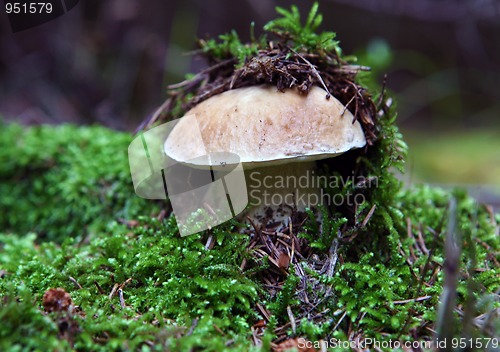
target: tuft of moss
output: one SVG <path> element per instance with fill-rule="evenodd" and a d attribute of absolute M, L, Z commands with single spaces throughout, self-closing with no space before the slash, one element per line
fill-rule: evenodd
<path fill-rule="evenodd" d="M 263 28 L 266 33 L 259 38 L 255 38 L 254 33 L 254 25 L 252 22 L 251 33 L 251 40 L 248 44 L 241 41 L 237 32 L 233 31 L 219 36 L 218 40 L 213 38 L 199 41 L 199 45 L 203 54 L 212 62 L 218 62 L 234 58 L 238 59 L 234 65 L 239 68 L 252 58 L 257 56 L 260 50 L 266 49 L 269 47 L 267 34 L 271 34 L 278 37 L 283 40 L 283 44 L 289 42 L 293 50 L 300 52 L 314 52 L 321 55 L 327 55 L 334 52 L 336 57 L 340 57 L 342 53 L 339 42 L 335 40 L 336 33 L 330 31 L 318 32 L 318 28 L 322 24 L 323 18 L 322 14 L 318 13 L 319 5 L 315 2 L 310 11 L 304 24 L 302 24 L 301 16 L 297 6 L 292 5 L 290 10 L 280 7 L 276 8 L 277 13 L 282 16 L 268 22 Z M 337 65 L 341 62 L 331 62 L 332 65 Z"/>
<path fill-rule="evenodd" d="M 103 127 L 45 126 L 39 126 L 27 128 L 16 124 L 0 124 L 0 227 L 5 232 L 10 231 L 20 233 L 36 232 L 40 237 L 60 242 L 66 237 L 84 237 L 88 234 L 104 229 L 109 222 L 120 219 L 132 219 L 140 214 L 150 214 L 158 208 L 155 204 L 136 197 L 130 197 L 133 191 L 127 160 L 127 147 L 132 138 L 129 134 L 113 132 Z"/>
<path fill-rule="evenodd" d="M 338 41 L 334 40 L 336 37 L 336 33 L 331 31 L 325 31 L 319 32 L 318 30 L 323 21 L 323 15 L 318 12 L 319 6 L 318 2 L 314 2 L 304 24 L 302 24 L 301 15 L 296 5 L 292 5 L 289 10 L 279 7 L 276 8 L 277 13 L 282 16 L 270 21 L 264 26 L 264 30 L 269 33 L 273 33 L 279 37 L 291 41 L 295 51 L 302 52 L 315 52 L 321 55 L 326 55 L 331 52 L 335 52 L 339 58 L 343 54 Z M 330 62 L 334 65 L 339 63 Z"/>

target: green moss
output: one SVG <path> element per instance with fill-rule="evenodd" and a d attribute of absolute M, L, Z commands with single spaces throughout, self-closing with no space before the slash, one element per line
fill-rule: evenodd
<path fill-rule="evenodd" d="M 199 234 L 180 238 L 173 216 L 158 221 L 159 207 L 134 195 L 129 175 L 126 152 L 131 136 L 98 127 L 23 127 L 16 125 L 1 125 L 0 136 L 0 301 L 0 350 L 66 350 L 71 348 L 83 351 L 174 350 L 249 350 L 253 348 L 252 326 L 264 318 L 257 304 L 269 310 L 270 319 L 261 338 L 263 350 L 269 350 L 278 328 L 283 328 L 286 336 L 313 339 L 336 338 L 346 342 L 353 334 L 357 338 L 373 337 L 380 341 L 428 339 L 437 327 L 438 313 L 444 282 L 445 242 L 448 225 L 455 225 L 461 235 L 457 287 L 456 321 L 453 325 L 453 336 L 493 336 L 500 334 L 498 318 L 482 329 L 470 324 L 473 317 L 490 314 L 500 306 L 497 289 L 500 285 L 498 215 L 494 216 L 461 191 L 449 192 L 427 186 L 404 189 L 393 173 L 403 167 L 406 146 L 395 124 L 395 113 L 388 111 L 377 122 L 377 138 L 365 154 L 359 154 L 354 164 L 356 171 L 375 183 L 359 184 L 349 183 L 334 192 L 362 194 L 366 199 L 349 213 L 333 207 L 325 218 L 321 230 L 312 217 L 299 236 L 310 244 L 313 255 L 299 267 L 291 268 L 280 289 L 273 295 L 258 277 L 267 266 L 252 259 L 248 236 L 238 234 L 230 223 Z M 314 6 L 305 26 L 310 32 L 297 33 L 300 20 L 296 10 L 280 11 L 284 18 L 268 26 L 284 36 L 294 36 L 311 51 L 323 38 L 312 34 L 321 21 Z M 45 313 L 41 304 L 44 291 L 59 286 L 71 294 L 75 308 L 67 312 Z M 288 313 L 301 311 L 300 295 L 319 293 L 329 297 L 319 300 L 314 310 L 320 317 L 303 315 L 293 332 Z M 252 46 L 240 51 L 239 39 L 234 35 L 226 38 L 226 47 L 209 46 L 234 57 L 252 55 Z M 336 265 L 332 275 L 314 269 L 314 257 L 337 255 Z M 449 204 L 453 198 L 457 203 L 457 213 L 450 212 Z M 204 247 L 210 236 L 216 240 L 213 249 Z M 303 282 L 298 269 L 307 273 L 309 281 Z M 136 221 L 123 225 L 119 218 Z M 248 264 L 245 270 L 240 269 L 245 260 Z M 337 244 L 337 251 L 331 251 L 332 244 Z"/>
<path fill-rule="evenodd" d="M 36 236 L 1 235 L 0 265 L 3 272 L 0 287 L 3 305 L 0 310 L 3 350 L 28 350 L 39 346 L 40 350 L 65 349 L 69 344 L 81 350 L 105 350 L 110 346 L 118 350 L 159 350 L 166 348 L 181 350 L 188 348 L 213 346 L 212 350 L 234 349 L 247 350 L 251 347 L 250 326 L 262 318 L 255 308 L 257 302 L 267 305 L 276 326 L 287 321 L 286 308 L 299 309 L 294 291 L 298 278 L 292 271 L 279 295 L 269 297 L 254 276 L 255 269 L 242 272 L 239 267 L 244 258 L 251 260 L 245 250 L 249 238 L 231 232 L 231 225 L 216 228 L 211 232 L 180 238 L 173 217 L 161 221 L 148 217 L 139 217 L 139 224 L 129 229 L 115 222 L 112 210 L 93 218 L 105 224 L 85 241 L 68 236 L 59 244 L 48 240 L 35 246 Z M 351 242 L 340 242 L 339 253 L 342 258 L 333 277 L 316 274 L 318 280 L 332 290 L 333 298 L 322 302 L 320 309 L 330 312 L 331 316 L 322 323 L 299 322 L 296 334 L 313 339 L 324 337 L 338 324 L 331 336 L 341 339 L 351 329 L 362 332 L 365 337 L 410 339 L 409 331 L 418 331 L 419 336 L 430 336 L 423 326 L 435 323 L 444 274 L 439 269 L 444 259 L 443 245 L 448 214 L 447 207 L 452 195 L 458 199 L 458 227 L 463 234 L 462 275 L 458 283 L 458 305 L 464 305 L 471 296 L 469 288 L 473 287 L 473 309 L 477 314 L 489 312 L 498 305 L 493 295 L 500 285 L 500 271 L 497 265 L 499 243 L 498 230 L 487 211 L 463 193 L 454 194 L 426 186 L 403 191 L 389 173 L 389 167 L 400 160 L 394 156 L 386 165 L 387 183 L 382 183 L 372 197 L 377 207 L 366 227 L 358 229 L 357 237 Z M 102 139 L 93 137 L 93 133 L 108 140 L 129 141 L 129 136 L 99 128 L 49 127 L 23 128 L 13 125 L 5 127 L 3 140 L 22 141 L 16 148 L 18 167 L 4 168 L 4 182 L 11 184 L 11 194 L 19 194 L 41 179 L 31 176 L 19 177 L 21 170 L 37 170 L 48 187 L 52 179 L 65 180 L 55 170 L 67 174 L 63 169 L 80 170 L 80 163 L 110 157 Z M 72 316 L 79 328 L 70 338 L 60 338 L 60 316 L 42 313 L 41 296 L 50 287 L 64 287 L 71 295 L 74 302 L 86 316 L 75 312 Z M 335 215 L 325 223 L 325 232 L 310 241 L 319 254 L 324 251 L 347 220 Z M 33 145 L 41 145 L 41 140 L 59 140 L 58 149 L 68 150 L 80 134 L 85 136 L 85 147 L 77 160 Z M 98 173 L 111 184 L 123 183 L 126 175 L 109 165 Z M 107 298 L 115 283 L 123 283 L 129 278 L 133 279 L 122 288 L 126 307 L 121 307 L 118 297 Z M 416 238 L 419 230 L 428 249 L 432 251 L 431 267 L 424 269 L 429 256 L 419 251 Z M 28 200 L 20 198 L 20 203 L 3 210 L 3 219 L 19 216 L 15 211 Z M 61 201 L 50 205 L 52 212 L 66 214 L 68 205 L 79 203 Z M 31 227 L 11 221 L 8 227 L 22 235 Z M 46 210 L 40 207 L 30 208 L 34 219 L 45 220 Z M 115 199 L 135 199 L 132 189 L 124 187 Z M 211 233 L 216 239 L 215 248 L 206 250 L 204 244 Z M 126 155 L 114 153 L 115 164 L 126 165 Z M 472 248 L 476 259 L 472 276 L 468 276 Z M 59 228 L 46 227 L 47 237 Z M 62 141 L 61 130 L 73 136 Z M 313 222 L 303 236 L 312 236 Z M 92 198 L 79 197 L 78 201 L 92 203 Z M 269 342 L 273 335 L 268 329 L 264 339 Z M 49 200 L 49 196 L 40 191 L 36 195 Z M 412 302 L 412 298 L 427 297 L 424 301 Z M 74 278 L 82 288 L 76 286 L 69 278 Z M 422 277 L 430 285 L 419 284 Z M 96 282 L 105 292 L 98 292 Z M 412 235 L 408 237 L 408 220 Z M 433 280 L 433 267 L 438 271 Z M 186 333 L 194 325 L 191 335 Z"/>
<path fill-rule="evenodd" d="M 128 144 L 131 140 L 131 136 L 124 133 L 117 133 L 101 127 L 43 126 L 27 128 L 14 124 L 0 124 L 0 229 L 21 233 L 35 232 L 40 236 L 52 240 L 61 241 L 66 237 L 84 236 L 103 229 L 108 223 L 118 219 L 131 219 L 140 214 L 150 214 L 156 207 L 151 203 L 136 197 L 129 197 L 133 192 L 126 156 Z"/>
<path fill-rule="evenodd" d="M 214 339 L 211 350 L 218 351 L 232 338 L 235 345 L 249 346 L 250 324 L 258 319 L 251 306 L 257 298 L 258 288 L 256 284 L 238 269 L 246 253 L 237 250 L 246 246 L 247 238 L 220 228 L 214 233 L 221 239 L 212 250 L 207 250 L 200 241 L 201 235 L 179 238 L 173 217 L 164 222 L 143 219 L 140 226 L 127 233 L 120 227 L 111 228 L 109 233 L 94 236 L 88 244 L 79 245 L 71 238 L 59 246 L 47 241 L 35 249 L 34 242 L 35 236 L 0 235 L 0 241 L 3 245 L 0 260 L 6 277 L 0 281 L 0 291 L 7 304 L 0 311 L 2 317 L 2 330 L 12 346 L 19 345 L 28 348 L 39 331 L 50 337 L 40 350 L 52 350 L 51 346 L 57 341 L 57 317 L 53 315 L 45 316 L 41 313 L 40 300 L 46 290 L 52 287 L 61 287 L 70 292 L 74 302 L 85 315 L 75 313 L 72 317 L 80 328 L 71 336 L 73 347 L 84 350 L 130 349 L 145 348 L 152 342 L 159 351 L 168 346 L 182 351 L 189 346 L 206 347 Z M 123 288 L 125 306 L 121 308 L 119 297 L 108 297 L 115 283 L 124 283 L 128 278 L 132 278 Z M 196 319 L 195 331 L 187 337 L 187 331 Z M 15 331 L 28 331 L 30 339 L 23 335 Z M 82 287 L 80 288 L 70 281 L 70 276 Z M 105 294 L 99 292 L 97 285 L 104 290 Z M 69 342 L 61 341 L 60 348 Z M 184 335 L 183 339 L 177 340 L 178 335 Z"/>
<path fill-rule="evenodd" d="M 28 288 L 21 283 L 17 282 L 16 288 L 14 281 L 6 284 L 2 285 L 2 304 L 0 310 L 0 349 L 3 351 L 50 351 L 67 349 L 71 346 L 64 340 L 60 340 L 57 336 L 58 328 L 50 318 L 41 314 L 36 304 L 36 299 Z"/>
<path fill-rule="evenodd" d="M 264 31 L 268 34 L 272 34 L 291 42 L 293 49 L 300 52 L 313 52 L 322 55 L 326 55 L 330 52 L 334 52 L 337 56 L 341 56 L 341 49 L 338 41 L 334 40 L 336 36 L 336 32 L 318 32 L 318 29 L 322 22 L 323 18 L 322 14 L 318 13 L 319 4 L 315 1 L 307 17 L 306 21 L 302 24 L 300 13 L 296 6 L 292 6 L 290 10 L 279 7 L 275 9 L 281 16 L 271 21 L 264 26 Z M 242 65 L 248 59 L 257 55 L 259 50 L 268 48 L 267 38 L 265 34 L 259 38 L 255 38 L 253 34 L 254 27 L 252 23 L 251 31 L 252 37 L 250 43 L 242 43 L 238 35 L 234 30 L 226 34 L 220 35 L 218 39 L 201 40 L 199 44 L 207 57 L 217 61 L 236 58 L 238 67 Z M 338 64 L 338 62 L 333 62 L 334 58 L 330 58 L 332 64 Z"/>
<path fill-rule="evenodd" d="M 258 53 L 259 46 L 257 42 L 247 43 L 242 43 L 236 31 L 233 31 L 219 36 L 218 40 L 212 38 L 205 41 L 200 41 L 200 46 L 205 54 L 221 60 L 228 59 L 234 57 L 236 58 L 239 65 L 245 62 L 246 59 L 255 55 Z"/>
<path fill-rule="evenodd" d="M 296 6 L 292 5 L 290 11 L 277 6 L 276 11 L 282 16 L 267 23 L 264 27 L 265 31 L 276 34 L 280 37 L 290 39 L 293 43 L 293 49 L 297 51 L 315 52 L 322 54 L 326 52 L 336 52 L 340 57 L 341 53 L 341 49 L 338 41 L 335 41 L 336 33 L 328 31 L 318 32 L 318 29 L 322 23 L 323 17 L 321 13 L 318 13 L 319 4 L 314 2 L 304 24 L 302 24 L 300 12 Z"/>

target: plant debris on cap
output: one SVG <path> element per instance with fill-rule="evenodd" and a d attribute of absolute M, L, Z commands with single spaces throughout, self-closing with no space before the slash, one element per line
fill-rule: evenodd
<path fill-rule="evenodd" d="M 210 66 L 192 77 L 182 82 L 168 87 L 168 98 L 149 119 L 145 120 L 138 130 L 147 129 L 157 122 L 162 122 L 181 117 L 187 111 L 203 101 L 213 96 L 232 89 L 263 84 L 275 85 L 280 92 L 290 88 L 296 89 L 300 94 L 308 94 L 312 86 L 318 86 L 327 91 L 325 98 L 336 97 L 354 116 L 354 121 L 359 121 L 363 127 L 368 147 L 377 139 L 377 122 L 378 114 L 384 114 L 383 93 L 378 102 L 374 102 L 370 93 L 356 82 L 356 77 L 359 72 L 370 68 L 350 64 L 349 59 L 343 57 L 334 32 L 323 32 L 317 35 L 316 31 L 322 20 L 322 16 L 317 13 L 317 3 L 312 9 L 304 26 L 300 21 L 300 16 L 296 7 L 290 12 L 280 8 L 276 9 L 284 16 L 270 22 L 263 29 L 276 39 L 271 40 L 265 35 L 258 39 L 254 38 L 248 43 L 242 43 L 235 31 L 220 36 L 220 42 L 213 39 L 199 41 L 199 53 L 207 58 Z"/>
<path fill-rule="evenodd" d="M 206 153 L 229 152 L 237 154 L 245 166 L 264 166 L 277 165 L 290 162 L 319 160 L 334 157 L 352 149 L 364 147 L 366 142 L 361 126 L 336 98 L 324 99 L 326 92 L 318 87 L 312 87 L 307 99 L 293 91 L 289 90 L 285 93 L 280 93 L 272 86 L 261 85 L 235 89 L 219 94 L 197 105 L 184 116 L 197 115 L 198 128 L 193 128 L 192 119 L 181 119 L 165 142 L 165 153 L 179 162 L 193 161 L 197 157 Z M 196 142 L 200 132 L 204 142 L 203 146 Z"/>

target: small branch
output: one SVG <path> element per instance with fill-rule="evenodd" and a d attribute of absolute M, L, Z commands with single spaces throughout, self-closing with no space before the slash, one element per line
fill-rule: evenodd
<path fill-rule="evenodd" d="M 69 276 L 69 280 L 74 284 L 75 284 L 75 285 L 78 289 L 82 289 L 82 287 L 73 277 Z"/>
<path fill-rule="evenodd" d="M 371 208 L 368 213 L 364 219 L 361 224 L 361 227 L 365 227 L 367 224 L 369 220 L 370 220 L 374 213 L 376 208 L 376 204 L 374 204 Z"/>
<path fill-rule="evenodd" d="M 287 306 L 287 313 L 290 320 L 290 322 L 292 329 L 293 334 L 297 333 L 296 332 L 296 324 L 295 319 L 294 317 L 291 309 L 290 306 Z"/>
<path fill-rule="evenodd" d="M 418 302 L 426 300 L 432 298 L 432 296 L 428 295 L 430 296 L 424 296 L 416 298 L 411 299 L 401 300 L 394 301 L 391 303 L 396 304 L 403 304 L 413 302 Z"/>
<path fill-rule="evenodd" d="M 114 296 L 115 295 L 118 288 L 119 288 L 119 284 L 115 283 L 108 297 L 111 300 Z"/>
<path fill-rule="evenodd" d="M 459 276 L 460 265 L 461 241 L 460 235 L 458 231 L 457 206 L 457 202 L 454 197 L 450 199 L 449 212 L 448 227 L 446 236 L 444 249 L 446 258 L 443 266 L 444 274 L 444 278 L 443 291 L 441 297 L 441 301 L 438 310 L 436 329 L 438 332 L 438 337 L 441 341 L 445 339 L 449 340 L 453 337 L 454 329 L 454 318 L 453 314 L 455 305 L 457 283 Z"/>
<path fill-rule="evenodd" d="M 105 294 L 105 292 L 96 280 L 94 280 L 94 284 L 97 288 L 100 294 Z"/>
<path fill-rule="evenodd" d="M 186 334 L 186 336 L 188 336 L 192 335 L 192 334 L 198 323 L 199 319 L 200 318 L 195 318 L 192 323 L 189 330 Z"/>
<path fill-rule="evenodd" d="M 325 98 L 329 99 L 331 96 L 331 94 L 329 90 L 318 71 L 317 70 L 314 65 L 313 65 L 306 59 L 300 54 L 291 48 L 289 49 L 293 52 L 307 64 L 311 69 L 313 73 L 322 85 L 325 90 L 326 92 L 327 90 L 327 97 Z"/>
<path fill-rule="evenodd" d="M 126 305 L 125 304 L 123 293 L 123 291 L 120 287 L 118 290 L 118 293 L 120 302 L 120 306 L 123 308 L 125 308 Z"/>

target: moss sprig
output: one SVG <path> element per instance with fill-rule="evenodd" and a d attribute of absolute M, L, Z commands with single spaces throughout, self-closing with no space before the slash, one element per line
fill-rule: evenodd
<path fill-rule="evenodd" d="M 288 42 L 289 40 L 291 46 L 295 51 L 302 52 L 318 53 L 320 55 L 328 55 L 328 53 L 336 53 L 338 57 L 341 57 L 342 52 L 338 41 L 334 40 L 337 33 L 330 31 L 317 32 L 323 20 L 322 14 L 318 12 L 319 6 L 318 2 L 314 2 L 304 24 L 302 24 L 300 12 L 296 6 L 292 5 L 290 10 L 280 7 L 276 8 L 277 13 L 282 16 L 270 21 L 264 26 L 264 30 L 274 34 Z"/>

